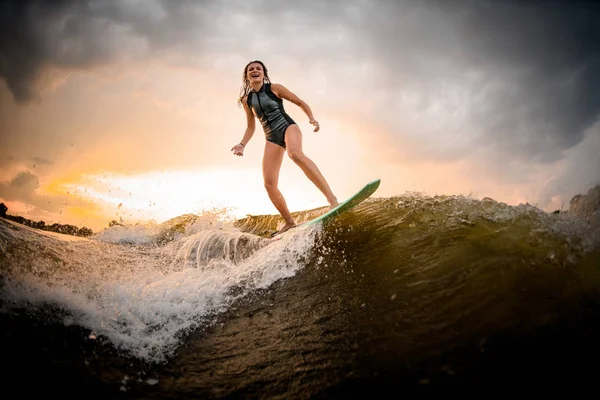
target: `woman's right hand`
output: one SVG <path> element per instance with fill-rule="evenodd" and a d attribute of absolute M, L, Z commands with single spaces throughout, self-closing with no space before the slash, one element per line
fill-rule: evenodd
<path fill-rule="evenodd" d="M 245 147 L 243 144 L 240 143 L 232 147 L 231 151 L 233 151 L 233 154 L 239 156 L 243 156 L 243 152 Z"/>

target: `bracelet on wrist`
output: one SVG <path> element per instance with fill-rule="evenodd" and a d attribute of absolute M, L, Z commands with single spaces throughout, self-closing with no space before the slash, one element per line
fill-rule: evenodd
<path fill-rule="evenodd" d="M 244 144 L 240 142 L 239 144 L 243 146 L 245 149 L 245 145 Z"/>

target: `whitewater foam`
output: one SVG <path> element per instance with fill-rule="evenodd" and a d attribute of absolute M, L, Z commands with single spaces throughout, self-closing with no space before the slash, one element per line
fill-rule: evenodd
<path fill-rule="evenodd" d="M 267 288 L 276 281 L 293 276 L 302 266 L 305 255 L 313 246 L 318 229 L 300 230 L 294 234 L 287 235 L 286 240 L 274 241 L 239 232 L 217 229 L 200 230 L 197 225 L 190 230 L 196 233 L 176 239 L 163 246 L 121 246 L 113 243 L 149 243 L 148 236 L 157 232 L 140 227 L 129 228 L 113 227 L 97 242 L 91 240 L 74 246 L 56 238 L 38 236 L 36 246 L 52 249 L 54 259 L 43 260 L 33 269 L 26 266 L 32 260 L 22 260 L 21 268 L 5 280 L 3 290 L 4 308 L 35 307 L 57 307 L 67 313 L 57 317 L 62 318 L 65 325 L 76 324 L 90 330 L 91 337 L 105 336 L 119 350 L 145 361 L 162 362 L 170 357 L 190 330 L 207 326 L 219 314 L 228 310 L 232 303 L 257 289 Z M 9 238 L 12 246 L 26 246 L 18 231 Z M 77 260 L 86 260 L 86 265 L 77 264 Z M 5 228 L 2 235 L 7 236 Z"/>

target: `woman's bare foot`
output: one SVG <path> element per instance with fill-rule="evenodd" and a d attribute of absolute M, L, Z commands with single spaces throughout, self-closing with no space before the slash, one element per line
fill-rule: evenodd
<path fill-rule="evenodd" d="M 292 228 L 293 228 L 297 225 L 294 223 L 286 223 L 277 233 L 277 234 L 281 234 Z"/>
<path fill-rule="evenodd" d="M 330 210 L 333 209 L 339 205 L 339 203 L 337 199 L 337 198 L 334 197 L 332 201 L 329 201 L 330 205 Z"/>

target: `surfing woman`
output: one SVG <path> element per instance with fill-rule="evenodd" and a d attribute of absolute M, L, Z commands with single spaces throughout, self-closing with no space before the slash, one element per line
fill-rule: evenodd
<path fill-rule="evenodd" d="M 270 82 L 267 69 L 261 61 L 252 61 L 245 66 L 242 78 L 243 82 L 238 102 L 244 108 L 247 119 L 247 127 L 242 140 L 231 149 L 236 156 L 243 156 L 244 150 L 254 133 L 255 129 L 255 117 L 259 120 L 265 133 L 266 139 L 262 165 L 264 184 L 270 199 L 285 221 L 285 225 L 277 233 L 282 233 L 294 227 L 295 223 L 283 196 L 278 188 L 278 180 L 284 154 L 287 150 L 288 156 L 295 162 L 324 195 L 332 208 L 337 206 L 338 202 L 325 179 L 314 162 L 303 153 L 302 146 L 302 134 L 300 128 L 284 110 L 283 99 L 288 100 L 302 109 L 309 118 L 309 123 L 315 126 L 314 132 L 319 131 L 319 123 L 314 119 L 310 106 L 282 85 Z"/>

